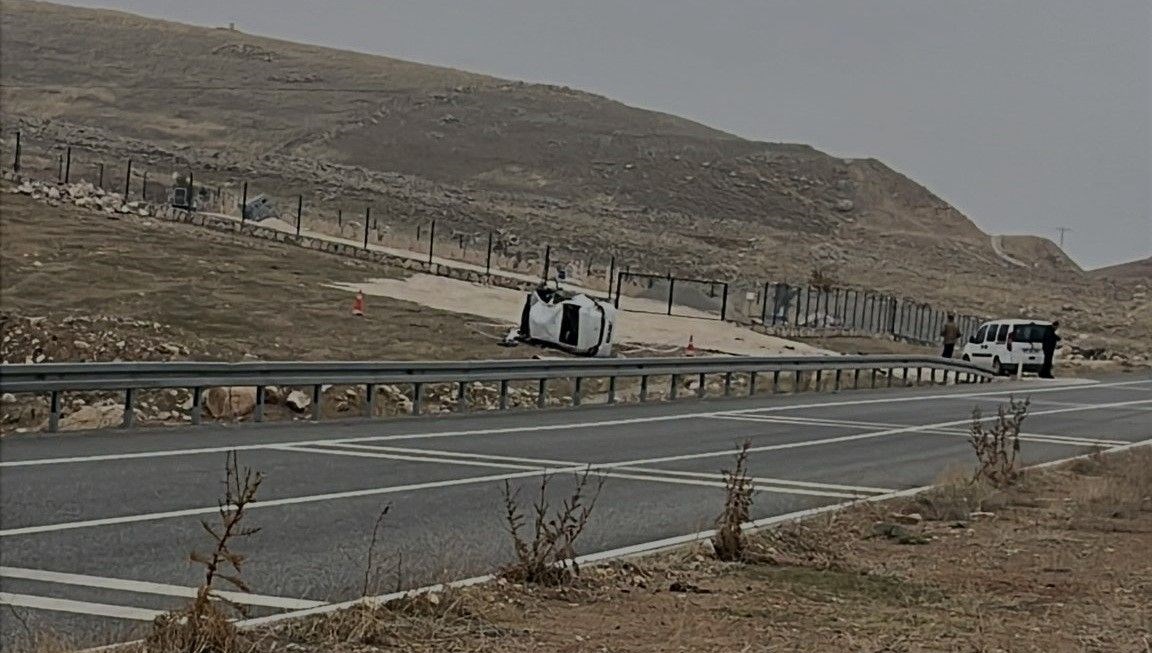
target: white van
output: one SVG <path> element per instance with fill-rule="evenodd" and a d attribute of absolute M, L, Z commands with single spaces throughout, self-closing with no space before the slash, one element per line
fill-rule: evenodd
<path fill-rule="evenodd" d="M 1043 363 L 1042 343 L 1044 336 L 1051 328 L 1051 322 L 1038 320 L 1018 319 L 1004 319 L 983 323 L 964 347 L 962 353 L 963 360 L 991 370 L 995 374 L 1011 374 L 1016 372 L 1018 363 L 1023 362 L 1024 372 L 1039 372 Z"/>

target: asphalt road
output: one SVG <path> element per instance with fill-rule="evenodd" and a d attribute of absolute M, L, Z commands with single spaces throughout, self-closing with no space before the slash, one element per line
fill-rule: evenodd
<path fill-rule="evenodd" d="M 948 468 L 972 464 L 965 433 L 973 406 L 991 413 L 1012 394 L 1033 400 L 1022 453 L 1029 464 L 1152 439 L 1152 377 L 1129 375 L 1099 382 L 1042 382 L 758 397 L 395 420 L 226 426 L 13 438 L 0 441 L 0 604 L 0 643 L 12 644 L 30 629 L 52 630 L 93 643 L 138 635 L 157 611 L 181 606 L 201 578 L 187 553 L 211 546 L 198 520 L 215 518 L 227 450 L 237 450 L 242 463 L 267 477 L 248 519 L 260 532 L 234 546 L 250 557 L 243 574 L 256 596 L 246 597 L 254 616 L 276 614 L 360 596 L 372 529 L 382 507 L 390 505 L 377 550 L 382 576 L 375 593 L 491 572 L 512 555 L 501 518 L 504 481 L 522 489 L 527 503 L 547 471 L 555 472 L 551 486 L 555 499 L 571 488 L 575 471 L 587 465 L 608 477 L 580 551 L 591 554 L 709 529 L 722 504 L 721 470 L 731 464 L 740 442 L 752 440 L 751 471 L 758 479 L 754 518 L 780 515 L 929 484 Z"/>

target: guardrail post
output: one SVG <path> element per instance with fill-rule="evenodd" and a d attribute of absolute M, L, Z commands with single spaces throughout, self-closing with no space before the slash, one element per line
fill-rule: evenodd
<path fill-rule="evenodd" d="M 917 367 L 917 385 L 921 385 L 923 381 L 923 368 L 921 367 Z"/>
<path fill-rule="evenodd" d="M 459 408 L 467 408 L 468 404 L 466 389 L 466 382 L 463 381 L 458 382 L 457 395 L 457 404 Z"/>
<path fill-rule="evenodd" d="M 641 382 L 639 396 L 639 402 L 647 402 L 648 380 L 649 379 L 648 375 L 641 375 Z"/>
<path fill-rule="evenodd" d="M 724 396 L 727 397 L 731 395 L 732 372 L 726 372 L 724 379 Z"/>
<path fill-rule="evenodd" d="M 871 372 L 871 381 L 870 388 L 874 389 L 876 387 L 877 369 L 872 367 Z"/>
<path fill-rule="evenodd" d="M 413 382 L 412 387 L 413 392 L 412 411 L 412 415 L 420 415 L 422 412 L 423 384 L 419 382 Z"/>
<path fill-rule="evenodd" d="M 887 387 L 891 388 L 893 384 L 893 380 L 895 368 L 890 366 L 887 370 Z"/>
<path fill-rule="evenodd" d="M 504 379 L 500 381 L 499 392 L 499 410 L 506 410 L 508 406 L 508 379 Z"/>
<path fill-rule="evenodd" d="M 537 408 L 544 408 L 546 405 L 547 387 L 546 389 L 547 379 L 541 378 L 538 383 L 537 402 Z"/>
<path fill-rule="evenodd" d="M 365 417 L 372 417 L 374 414 L 374 406 L 375 384 L 367 383 L 369 384 L 365 384 L 365 391 L 364 414 Z"/>
<path fill-rule="evenodd" d="M 835 371 L 834 392 L 839 392 L 841 388 L 841 380 L 842 372 L 839 368 Z"/>
<path fill-rule="evenodd" d="M 909 371 L 908 367 L 904 367 L 902 377 L 903 385 L 908 386 Z"/>
<path fill-rule="evenodd" d="M 860 383 L 861 370 L 858 368 L 854 370 L 854 380 L 853 389 L 859 389 Z"/>
<path fill-rule="evenodd" d="M 122 427 L 127 429 L 133 427 L 135 420 L 134 401 L 135 389 L 126 387 L 124 395 L 124 410 L 122 420 Z"/>
<path fill-rule="evenodd" d="M 312 421 L 319 421 L 322 417 L 322 405 L 321 401 L 322 393 L 322 386 L 319 384 L 314 384 L 312 388 Z"/>
<path fill-rule="evenodd" d="M 573 405 L 577 406 L 581 405 L 582 399 L 581 397 L 582 393 L 582 381 L 583 377 L 578 376 L 573 379 L 574 383 L 573 398 Z"/>
<path fill-rule="evenodd" d="M 697 398 L 704 398 L 706 395 L 706 388 L 705 384 L 706 380 L 706 373 L 700 373 L 698 379 Z"/>
<path fill-rule="evenodd" d="M 609 384 L 607 400 L 607 404 L 612 404 L 616 403 L 616 376 L 610 376 L 608 379 Z"/>
<path fill-rule="evenodd" d="M 672 374 L 670 378 L 669 399 L 672 400 L 676 399 L 678 390 L 677 385 L 678 375 Z"/>
<path fill-rule="evenodd" d="M 753 396 L 756 394 L 757 386 L 757 372 L 753 371 L 749 373 L 749 396 Z"/>
<path fill-rule="evenodd" d="M 202 406 L 203 388 L 199 387 L 192 387 L 192 404 L 190 408 L 190 421 L 192 425 L 198 425 L 201 423 L 202 411 Z"/>
<path fill-rule="evenodd" d="M 815 390 L 818 392 L 822 390 L 822 370 L 818 368 L 815 372 Z"/>
<path fill-rule="evenodd" d="M 263 422 L 264 411 L 266 400 L 266 388 L 262 385 L 256 386 L 256 396 L 255 405 L 253 411 L 253 418 L 255 422 Z"/>
<path fill-rule="evenodd" d="M 794 385 L 793 392 L 798 393 L 802 391 L 802 371 L 798 369 L 794 371 Z"/>
<path fill-rule="evenodd" d="M 53 391 L 50 393 L 49 412 L 49 420 L 48 424 L 49 432 L 56 432 L 59 430 L 60 412 L 60 395 L 59 391 Z"/>

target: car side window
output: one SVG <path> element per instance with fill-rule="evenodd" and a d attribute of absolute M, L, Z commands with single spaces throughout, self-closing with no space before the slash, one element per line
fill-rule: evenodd
<path fill-rule="evenodd" d="M 982 325 L 976 333 L 973 338 L 973 342 L 982 343 L 985 339 L 988 328 L 988 325 Z"/>
<path fill-rule="evenodd" d="M 998 332 L 996 336 L 996 343 L 1001 344 L 1006 343 L 1009 330 L 1009 325 L 1005 324 L 1000 325 Z"/>

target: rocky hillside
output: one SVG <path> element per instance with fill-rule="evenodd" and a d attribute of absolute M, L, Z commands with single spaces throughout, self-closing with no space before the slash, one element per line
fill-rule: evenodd
<path fill-rule="evenodd" d="M 1105 267 L 1092 270 L 1091 275 L 1097 278 L 1141 283 L 1146 286 L 1152 285 L 1152 257 L 1146 258 L 1112 266 Z"/>
<path fill-rule="evenodd" d="M 749 141 L 675 116 L 633 108 L 600 96 L 561 87 L 528 84 L 391 59 L 137 17 L 132 15 L 17 0 L 4 0 L 0 56 L 4 85 L 0 108 L 7 150 L 14 129 L 22 130 L 28 155 L 71 142 L 89 170 L 94 159 L 120 161 L 129 156 L 153 171 L 188 166 L 206 183 L 229 184 L 245 178 L 261 191 L 283 197 L 303 193 L 308 207 L 328 207 L 307 219 L 334 221 L 337 204 L 374 207 L 372 214 L 398 231 L 435 218 L 445 233 L 495 229 L 516 235 L 525 257 L 536 257 L 548 242 L 555 260 L 592 260 L 613 254 L 632 269 L 754 281 L 805 279 L 819 265 L 844 285 L 906 295 L 961 311 L 990 314 L 1059 313 L 1076 298 L 1102 295 L 1074 263 L 1044 244 L 1041 264 L 1025 269 L 1010 265 L 993 251 L 989 236 L 932 192 L 875 159 L 839 159 L 804 145 Z M 1037 291 L 1024 305 L 1015 291 L 1025 278 Z M 44 173 L 54 168 L 55 151 L 41 161 Z"/>

